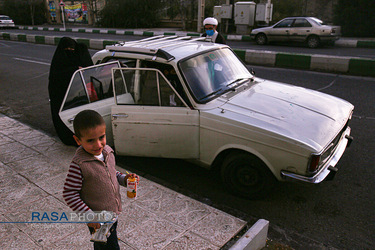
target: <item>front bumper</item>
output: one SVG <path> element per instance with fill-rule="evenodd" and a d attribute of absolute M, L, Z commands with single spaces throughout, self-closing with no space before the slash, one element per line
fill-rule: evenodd
<path fill-rule="evenodd" d="M 336 173 L 338 169 L 335 167 L 338 162 L 342 156 L 345 150 L 350 144 L 353 139 L 350 135 L 350 131 L 351 131 L 350 127 L 347 127 L 347 128 L 343 134 L 339 144 L 334 152 L 331 157 L 319 171 L 313 176 L 305 176 L 293 173 L 286 171 L 281 171 L 281 176 L 285 179 L 289 179 L 301 181 L 315 184 L 321 182 L 329 175 L 335 174 Z"/>

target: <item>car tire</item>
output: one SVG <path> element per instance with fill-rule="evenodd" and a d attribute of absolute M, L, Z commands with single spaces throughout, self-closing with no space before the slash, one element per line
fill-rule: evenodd
<path fill-rule="evenodd" d="M 307 46 L 310 48 L 317 48 L 319 46 L 320 42 L 320 38 L 318 36 L 312 35 L 314 36 L 309 36 L 307 39 Z"/>
<path fill-rule="evenodd" d="M 255 38 L 256 43 L 259 45 L 265 45 L 267 42 L 267 36 L 263 33 L 259 33 L 261 34 L 257 34 Z"/>
<path fill-rule="evenodd" d="M 228 155 L 223 162 L 221 170 L 221 176 L 225 187 L 231 191 L 235 195 L 251 199 L 262 198 L 271 190 L 276 182 L 275 178 L 266 165 L 257 157 L 245 152 L 236 152 Z"/>

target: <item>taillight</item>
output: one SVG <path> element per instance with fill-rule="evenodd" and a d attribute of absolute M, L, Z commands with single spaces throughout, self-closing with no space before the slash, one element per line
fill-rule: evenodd
<path fill-rule="evenodd" d="M 309 169 L 307 169 L 311 172 L 315 172 L 319 167 L 320 159 L 320 155 L 312 155 L 310 160 Z"/>

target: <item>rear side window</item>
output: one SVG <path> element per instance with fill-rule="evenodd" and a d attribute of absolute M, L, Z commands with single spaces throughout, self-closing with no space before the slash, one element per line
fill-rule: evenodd
<path fill-rule="evenodd" d="M 181 98 L 176 90 L 172 87 L 174 83 L 167 83 L 168 79 L 158 71 L 154 69 L 144 69 L 122 68 L 114 71 L 114 77 L 116 93 L 116 101 L 118 105 L 131 105 L 148 106 L 181 107 L 185 106 L 181 100 Z"/>
<path fill-rule="evenodd" d="M 305 19 L 296 19 L 294 23 L 293 27 L 312 27 L 312 25 Z"/>
<path fill-rule="evenodd" d="M 111 69 L 115 67 L 115 68 L 119 68 L 119 62 L 113 62 L 91 67 L 90 67 L 76 71 L 73 77 L 73 79 L 70 85 L 69 91 L 62 110 L 65 110 L 77 107 L 83 105 L 103 100 L 109 98 L 113 98 L 114 94 L 113 93 L 112 72 Z"/>
<path fill-rule="evenodd" d="M 89 103 L 89 100 L 80 73 L 76 73 L 70 86 L 70 88 L 62 110 L 65 110 L 80 106 Z"/>

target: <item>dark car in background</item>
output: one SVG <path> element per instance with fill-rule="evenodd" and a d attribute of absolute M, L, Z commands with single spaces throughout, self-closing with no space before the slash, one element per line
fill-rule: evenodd
<path fill-rule="evenodd" d="M 319 19 L 314 17 L 289 17 L 283 19 L 272 26 L 254 29 L 251 32 L 250 36 L 255 40 L 258 45 L 263 45 L 269 42 L 302 42 L 306 43 L 308 47 L 315 48 L 324 43 L 333 44 L 337 40 L 338 40 L 341 34 L 341 30 L 339 26 L 333 26 L 327 25 Z"/>

